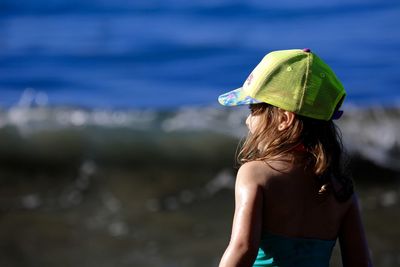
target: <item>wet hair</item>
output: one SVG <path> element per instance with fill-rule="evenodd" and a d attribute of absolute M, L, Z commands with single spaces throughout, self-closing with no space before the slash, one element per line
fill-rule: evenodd
<path fill-rule="evenodd" d="M 279 124 L 279 120 L 283 110 L 265 103 L 249 105 L 252 115 L 258 115 L 260 120 L 259 126 L 254 129 L 253 133 L 249 132 L 248 136 L 242 144 L 238 156 L 238 161 L 240 165 L 250 161 L 259 160 L 269 162 L 286 158 L 297 151 L 304 152 L 305 157 L 301 157 L 306 169 L 311 170 L 317 180 L 320 187 L 319 194 L 326 194 L 332 191 L 336 199 L 341 202 L 348 200 L 354 192 L 352 179 L 348 172 L 347 163 L 343 149 L 340 131 L 332 121 L 318 120 L 298 115 L 296 115 L 292 124 L 286 129 L 282 131 L 276 131 Z"/>

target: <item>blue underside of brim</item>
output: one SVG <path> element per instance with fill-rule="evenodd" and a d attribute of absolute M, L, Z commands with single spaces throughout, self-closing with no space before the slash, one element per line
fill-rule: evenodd
<path fill-rule="evenodd" d="M 249 96 L 245 96 L 241 87 L 238 89 L 234 90 L 226 93 L 219 96 L 218 100 L 221 105 L 228 106 L 248 105 L 250 104 L 263 103 Z"/>

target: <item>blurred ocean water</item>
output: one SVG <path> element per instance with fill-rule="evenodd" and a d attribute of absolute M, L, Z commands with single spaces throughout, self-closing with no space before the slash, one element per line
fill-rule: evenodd
<path fill-rule="evenodd" d="M 322 57 L 338 74 L 348 91 L 347 102 L 359 105 L 398 105 L 400 98 L 398 86 L 399 82 L 400 35 L 399 28 L 400 2 L 392 0 L 379 1 L 373 0 L 329 1 L 315 0 L 307 3 L 290 0 L 276 2 L 254 1 L 227 1 L 223 0 L 191 1 L 168 0 L 164 1 L 120 1 L 12 0 L 2 0 L 0 6 L 0 106 L 9 107 L 17 103 L 26 88 L 31 88 L 42 93 L 42 104 L 115 108 L 173 108 L 194 105 L 215 105 L 217 95 L 229 89 L 239 87 L 252 69 L 266 53 L 272 50 L 309 47 Z"/>
<path fill-rule="evenodd" d="M 67 155 L 73 146 L 81 152 L 76 155 L 74 160 L 104 158 L 115 163 L 127 161 L 136 164 L 143 161 L 151 162 L 151 157 L 143 159 L 142 152 L 159 151 L 152 156 L 164 158 L 164 161 L 186 152 L 182 148 L 188 148 L 186 159 L 194 164 L 200 159 L 212 157 L 218 158 L 216 146 L 230 141 L 233 148 L 237 141 L 248 133 L 244 122 L 249 112 L 247 107 L 234 108 L 198 107 L 183 107 L 168 111 L 160 111 L 152 109 L 106 109 L 102 108 L 90 109 L 66 107 L 49 107 L 33 106 L 32 102 L 25 102 L 21 100 L 19 105 L 0 111 L 0 131 L 2 142 L 0 146 L 0 156 L 3 160 L 1 166 L 11 161 L 18 162 L 35 159 L 41 154 L 48 155 L 41 159 L 45 162 L 53 160 L 54 147 L 57 147 L 57 153 Z M 341 130 L 344 144 L 349 154 L 374 163 L 382 168 L 400 172 L 400 109 L 379 107 L 363 108 L 348 106 L 344 116 L 336 122 Z M 203 145 L 207 146 L 199 150 Z"/>

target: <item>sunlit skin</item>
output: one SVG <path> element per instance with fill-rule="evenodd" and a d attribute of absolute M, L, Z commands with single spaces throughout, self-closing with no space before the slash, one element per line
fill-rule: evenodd
<path fill-rule="evenodd" d="M 369 256 L 368 248 L 362 224 L 356 195 L 344 203 L 337 203 L 332 196 L 322 203 L 310 195 L 310 191 L 315 179 L 305 172 L 303 166 L 294 166 L 283 161 L 266 164 L 261 161 L 252 161 L 242 165 L 238 171 L 235 188 L 235 209 L 230 242 L 220 262 L 219 267 L 233 267 L 237 266 L 244 267 L 252 266 L 257 255 L 261 238 L 264 232 L 276 233 L 287 236 L 308 236 L 321 239 L 334 239 L 339 236 L 343 266 L 347 267 L 354 266 L 363 267 L 372 266 Z M 276 130 L 283 131 L 293 123 L 295 116 L 292 112 L 282 110 L 280 120 Z M 249 115 L 246 121 L 249 131 L 253 132 L 259 125 L 258 115 Z M 282 168 L 287 171 L 283 172 L 276 171 Z"/>
<path fill-rule="evenodd" d="M 285 111 L 281 109 L 280 108 L 281 114 L 281 119 L 280 123 L 277 128 L 278 131 L 282 131 L 286 129 L 293 123 L 295 116 L 294 112 Z M 249 114 L 246 120 L 246 124 L 250 132 L 253 133 L 258 126 L 259 128 L 260 120 L 260 115 L 255 115 Z"/>
<path fill-rule="evenodd" d="M 251 114 L 249 114 L 246 120 L 246 124 L 248 129 L 249 129 L 249 132 L 254 133 L 254 132 L 256 128 L 259 124 L 259 116 L 254 116 Z"/>

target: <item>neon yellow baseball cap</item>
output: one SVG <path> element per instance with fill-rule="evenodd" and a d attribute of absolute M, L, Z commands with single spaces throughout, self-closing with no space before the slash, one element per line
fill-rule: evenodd
<path fill-rule="evenodd" d="M 346 95 L 345 89 L 331 68 L 309 49 L 301 49 L 281 50 L 268 53 L 250 74 L 244 83 L 242 87 L 219 96 L 218 101 L 225 106 L 230 106 L 245 105 L 259 103 L 266 103 L 300 115 L 316 119 L 325 120 L 338 119 L 344 111 L 338 111 Z"/>

